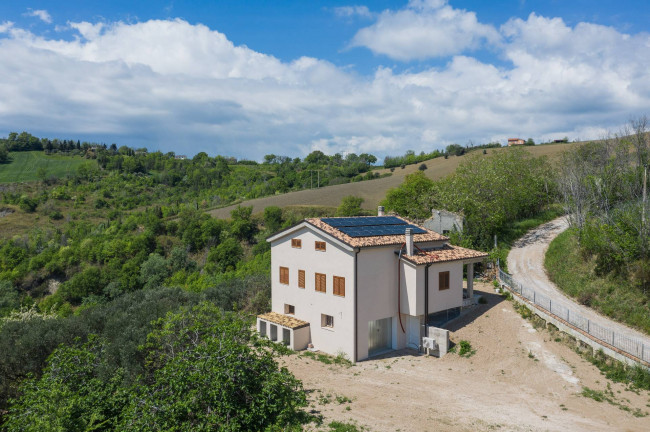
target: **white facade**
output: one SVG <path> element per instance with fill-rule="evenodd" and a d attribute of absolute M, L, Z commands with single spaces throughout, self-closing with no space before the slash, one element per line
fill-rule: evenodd
<path fill-rule="evenodd" d="M 352 361 L 363 360 L 385 349 L 418 348 L 425 331 L 425 311 L 430 314 L 452 308 L 460 308 L 463 304 L 463 264 L 470 260 L 460 260 L 422 265 L 398 256 L 400 244 L 355 247 L 305 221 L 268 239 L 271 244 L 272 311 L 281 314 L 288 314 L 297 319 L 308 322 L 308 341 L 316 349 L 334 355 L 342 353 Z M 344 278 L 345 295 L 334 295 L 334 277 Z M 439 272 L 449 272 L 449 289 L 439 290 Z M 445 241 L 416 242 L 420 249 L 442 247 Z M 325 275 L 325 292 L 316 291 L 316 273 Z M 305 287 L 299 287 L 299 270 L 304 271 Z M 317 250 L 315 242 L 325 242 L 325 250 Z M 428 298 L 428 309 L 424 298 Z M 425 292 L 428 285 L 428 296 Z"/>

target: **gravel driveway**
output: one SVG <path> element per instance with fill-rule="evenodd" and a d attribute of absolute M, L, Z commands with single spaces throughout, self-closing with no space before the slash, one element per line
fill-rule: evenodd
<path fill-rule="evenodd" d="M 561 233 L 568 228 L 568 222 L 564 217 L 560 217 L 529 232 L 515 243 L 508 256 L 508 268 L 514 279 L 525 287 L 531 288 L 549 297 L 554 304 L 560 304 L 580 313 L 586 318 L 601 326 L 610 328 L 627 337 L 641 341 L 650 346 L 650 338 L 642 333 L 599 314 L 592 309 L 579 304 L 565 295 L 549 280 L 544 267 L 545 254 L 551 241 Z"/>

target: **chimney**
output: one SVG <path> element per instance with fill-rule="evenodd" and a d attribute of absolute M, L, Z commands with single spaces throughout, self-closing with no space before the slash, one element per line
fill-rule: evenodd
<path fill-rule="evenodd" d="M 380 216 L 384 216 L 385 213 L 383 212 L 385 211 L 384 206 L 378 206 L 378 211 L 377 215 Z"/>
<path fill-rule="evenodd" d="M 413 239 L 412 228 L 406 228 L 405 232 L 406 254 L 411 257 L 414 253 L 414 246 Z"/>

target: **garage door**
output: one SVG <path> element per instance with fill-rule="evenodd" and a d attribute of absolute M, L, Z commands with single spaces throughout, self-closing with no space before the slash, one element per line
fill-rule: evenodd
<path fill-rule="evenodd" d="M 386 318 L 369 322 L 368 351 L 368 356 L 374 356 L 391 349 L 392 347 L 392 318 Z"/>

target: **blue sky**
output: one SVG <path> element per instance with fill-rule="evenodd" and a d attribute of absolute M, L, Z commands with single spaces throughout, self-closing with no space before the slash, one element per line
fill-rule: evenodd
<path fill-rule="evenodd" d="M 468 1 L 422 0 L 400 1 L 169 1 L 162 2 L 104 1 L 19 1 L 0 4 L 0 94 L 0 135 L 24 129 L 41 136 L 94 140 L 192 154 L 202 151 L 260 160 L 267 153 L 303 156 L 316 149 L 328 152 L 372 152 L 380 157 L 408 150 L 429 151 L 454 143 L 481 143 L 516 136 L 545 140 L 568 135 L 571 139 L 597 138 L 617 130 L 632 117 L 650 113 L 650 6 L 640 1 Z"/>

